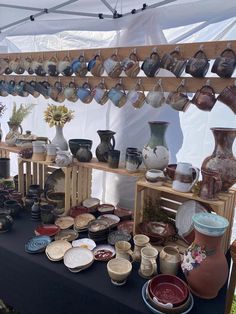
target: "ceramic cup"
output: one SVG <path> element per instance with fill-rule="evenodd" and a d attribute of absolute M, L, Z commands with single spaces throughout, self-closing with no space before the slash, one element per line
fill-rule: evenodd
<path fill-rule="evenodd" d="M 190 192 L 195 183 L 198 181 L 200 171 L 198 168 L 194 167 L 189 163 L 185 163 L 181 162 L 182 163 L 178 163 L 176 168 L 174 180 L 172 184 L 172 188 L 177 191 L 182 192 Z M 196 175 L 195 180 L 193 177 L 193 170 L 195 170 Z"/>
<path fill-rule="evenodd" d="M 145 177 L 148 182 L 155 183 L 157 185 L 161 185 L 163 184 L 165 180 L 165 176 L 163 171 L 161 170 L 154 169 L 150 169 L 145 173 Z"/>
<path fill-rule="evenodd" d="M 127 99 L 123 86 L 120 84 L 116 84 L 116 86 L 111 88 L 108 93 L 108 97 L 116 107 L 120 108 L 120 107 L 124 106 L 127 100 Z"/>
<path fill-rule="evenodd" d="M 74 72 L 76 76 L 82 77 L 86 76 L 86 75 L 88 71 L 87 66 L 85 59 L 83 55 L 82 55 L 80 56 L 79 57 L 79 58 L 73 60 L 71 64 L 72 71 Z"/>
<path fill-rule="evenodd" d="M 154 51 L 153 51 L 149 57 L 145 59 L 141 67 L 141 68 L 144 72 L 147 77 L 153 77 L 159 72 L 160 68 L 160 57 L 158 53 Z"/>
<path fill-rule="evenodd" d="M 108 153 L 108 166 L 111 168 L 118 168 L 119 166 L 120 155 L 120 151 L 118 150 L 110 150 Z"/>
<path fill-rule="evenodd" d="M 131 104 L 132 106 L 136 108 L 140 108 L 144 105 L 145 101 L 146 98 L 144 93 L 144 89 L 141 83 L 137 83 L 134 89 L 130 90 L 127 95 L 127 102 Z"/>
<path fill-rule="evenodd" d="M 57 148 L 58 149 L 56 145 L 52 144 L 47 144 L 46 146 L 46 150 L 47 154 L 46 159 L 47 162 L 54 162 L 56 157 L 57 152 Z"/>
<path fill-rule="evenodd" d="M 182 111 L 185 112 L 188 108 L 190 104 L 190 101 L 186 92 L 183 92 L 178 89 L 176 91 L 172 92 L 170 92 L 166 100 L 166 103 L 172 107 L 174 109 L 178 111 Z"/>
<path fill-rule="evenodd" d="M 146 97 L 146 103 L 147 103 L 153 107 L 156 108 L 160 107 L 164 104 L 166 100 L 164 94 L 163 88 L 160 79 L 158 83 L 158 84 L 155 85 L 151 91 L 149 91 Z"/>
<path fill-rule="evenodd" d="M 230 86 L 228 86 L 224 88 L 224 89 L 219 95 L 217 99 L 218 100 L 225 104 L 236 114 L 236 86 L 234 85 Z"/>
<path fill-rule="evenodd" d="M 161 60 L 161 67 L 170 71 L 177 77 L 180 77 L 184 70 L 186 65 L 187 60 L 182 59 L 181 55 L 178 49 L 177 49 L 169 53 L 165 53 L 163 56 Z"/>
<path fill-rule="evenodd" d="M 64 76 L 70 76 L 74 73 L 73 72 L 71 65 L 71 61 L 69 57 L 70 56 L 66 56 L 62 61 L 58 61 L 57 66 L 57 72 L 63 75 Z"/>
<path fill-rule="evenodd" d="M 115 243 L 116 257 L 117 258 L 122 258 L 127 260 L 130 261 L 132 260 L 132 257 L 133 253 L 131 249 L 131 244 L 129 242 L 125 241 L 118 241 Z"/>
<path fill-rule="evenodd" d="M 132 266 L 131 262 L 125 259 L 121 258 L 113 258 L 115 259 L 111 259 L 107 264 L 107 269 L 110 279 L 111 277 L 111 282 L 115 285 L 120 286 L 125 284 L 127 279 L 130 274 L 132 270 Z"/>
<path fill-rule="evenodd" d="M 89 84 L 88 83 L 84 83 L 82 86 L 77 89 L 77 95 L 78 97 L 82 102 L 87 104 L 91 102 L 93 98 L 93 96 L 91 92 L 91 88 Z"/>
<path fill-rule="evenodd" d="M 233 73 L 236 66 L 236 56 L 235 52 L 231 49 L 227 48 L 222 52 L 220 56 L 216 58 L 212 67 L 211 72 L 215 73 L 219 76 L 223 78 L 227 78 L 231 77 Z"/>
<path fill-rule="evenodd" d="M 93 87 L 92 94 L 94 99 L 98 104 L 103 105 L 108 101 L 108 92 L 106 88 L 104 83 L 100 82 L 102 83 L 99 83 L 94 89 Z"/>
<path fill-rule="evenodd" d="M 33 148 L 33 153 L 32 160 L 37 161 L 44 161 L 46 158 L 46 149 L 45 142 L 41 141 L 34 141 L 32 142 Z"/>
<path fill-rule="evenodd" d="M 41 205 L 41 219 L 42 223 L 47 224 L 55 223 L 54 222 L 54 218 L 55 220 L 54 213 L 54 207 L 55 209 L 54 205 L 48 204 L 44 204 L 46 205 Z"/>
<path fill-rule="evenodd" d="M 139 152 L 129 152 L 128 154 L 127 152 L 126 166 L 126 170 L 131 173 L 133 173 L 137 172 L 139 168 L 142 163 L 142 154 Z"/>
<path fill-rule="evenodd" d="M 119 77 L 122 71 L 122 68 L 120 63 L 116 54 L 113 54 L 113 55 L 104 61 L 103 65 L 105 69 L 105 70 L 110 77 L 115 78 Z"/>
<path fill-rule="evenodd" d="M 150 242 L 149 244 L 150 238 L 147 236 L 142 234 L 138 234 L 133 237 L 134 245 L 133 260 L 136 261 L 140 262 L 141 260 L 141 249 L 144 247 L 151 246 Z"/>
<path fill-rule="evenodd" d="M 206 111 L 211 111 L 214 106 L 216 102 L 215 92 L 213 88 L 211 86 L 207 85 L 206 85 L 196 92 L 196 93 L 191 101 L 194 104 L 201 110 Z"/>
<path fill-rule="evenodd" d="M 193 57 L 189 59 L 186 65 L 186 67 L 185 72 L 193 76 L 193 77 L 200 78 L 205 77 L 206 74 L 209 68 L 209 61 L 206 55 L 203 50 L 198 50 L 194 55 Z"/>
<path fill-rule="evenodd" d="M 140 68 L 138 60 L 136 53 L 132 52 L 129 56 L 129 57 L 124 59 L 121 64 L 122 64 L 122 67 L 125 73 L 128 77 L 132 77 L 132 78 L 137 76 L 140 70 Z"/>
<path fill-rule="evenodd" d="M 159 256 L 160 266 L 160 272 L 163 274 L 177 275 L 180 265 L 181 262 L 181 258 L 178 247 L 170 246 L 165 246 L 161 251 Z"/>
<path fill-rule="evenodd" d="M 158 250 L 153 247 L 145 247 L 141 249 L 141 262 L 139 270 L 140 277 L 141 276 L 148 279 L 156 275 L 157 273 L 157 262 Z"/>
<path fill-rule="evenodd" d="M 102 76 L 104 72 L 104 68 L 102 59 L 100 55 L 97 55 L 89 61 L 87 68 L 93 75 L 98 77 Z"/>

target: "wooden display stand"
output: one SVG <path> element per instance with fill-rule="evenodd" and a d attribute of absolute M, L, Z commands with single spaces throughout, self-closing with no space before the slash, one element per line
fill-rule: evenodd
<path fill-rule="evenodd" d="M 176 191 L 172 189 L 170 184 L 166 184 L 162 186 L 158 186 L 152 183 L 147 182 L 146 180 L 142 179 L 136 183 L 135 207 L 134 218 L 134 234 L 138 233 L 137 225 L 143 221 L 144 208 L 145 200 L 149 199 L 154 200 L 158 200 L 160 203 L 160 208 L 164 209 L 167 212 L 168 216 L 174 220 L 178 209 L 180 205 L 184 202 L 188 200 L 195 200 L 201 202 L 206 205 L 209 205 L 212 210 L 218 214 L 228 219 L 229 223 L 227 230 L 224 235 L 222 242 L 222 246 L 225 251 L 229 248 L 233 221 L 236 202 L 236 189 L 231 188 L 228 193 L 219 193 L 219 200 L 213 201 L 204 200 L 199 197 L 194 195 L 191 193 L 183 193 Z M 175 245 L 178 245 L 181 251 L 188 246 L 185 242 L 179 239 Z"/>
<path fill-rule="evenodd" d="M 0 142 L 0 157 L 3 158 L 9 158 L 9 154 L 11 153 L 15 153 L 18 154 L 20 150 L 18 147 L 14 146 L 9 146 L 4 142 Z"/>

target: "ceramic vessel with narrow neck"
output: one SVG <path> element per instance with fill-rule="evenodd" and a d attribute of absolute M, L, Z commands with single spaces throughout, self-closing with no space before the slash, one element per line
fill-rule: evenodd
<path fill-rule="evenodd" d="M 97 147 L 95 152 L 97 157 L 98 161 L 103 162 L 107 162 L 108 160 L 108 153 L 109 151 L 114 149 L 115 145 L 115 140 L 114 138 L 115 132 L 108 130 L 98 130 L 97 132 L 101 140 L 101 142 Z"/>
<path fill-rule="evenodd" d="M 68 150 L 68 145 L 66 139 L 64 138 L 63 131 L 63 127 L 59 126 L 56 126 L 56 134 L 52 141 L 52 145 L 53 144 L 59 148 L 64 151 Z"/>

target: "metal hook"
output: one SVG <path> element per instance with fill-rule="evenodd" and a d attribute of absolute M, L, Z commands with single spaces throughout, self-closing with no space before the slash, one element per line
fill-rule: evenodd
<path fill-rule="evenodd" d="M 179 52 L 180 50 L 180 49 L 179 45 L 175 47 L 174 51 L 175 51 Z"/>
<path fill-rule="evenodd" d="M 133 48 L 132 51 L 135 55 L 137 52 L 137 48 Z"/>
<path fill-rule="evenodd" d="M 201 44 L 199 48 L 202 52 L 204 49 L 204 44 Z"/>
<path fill-rule="evenodd" d="M 97 53 L 98 56 L 102 55 L 101 54 L 101 50 L 98 50 Z"/>
<path fill-rule="evenodd" d="M 113 51 L 114 56 L 115 55 L 118 55 L 118 49 L 116 47 Z"/>
<path fill-rule="evenodd" d="M 206 84 L 207 86 L 211 86 L 211 82 L 210 79 L 207 79 Z"/>
<path fill-rule="evenodd" d="M 185 84 L 185 79 L 182 79 L 180 85 L 181 86 L 183 86 L 184 88 Z"/>
<path fill-rule="evenodd" d="M 142 79 L 140 77 L 137 81 L 137 84 L 135 85 L 142 85 Z"/>
<path fill-rule="evenodd" d="M 153 53 L 157 53 L 157 47 L 154 47 L 152 50 Z"/>
<path fill-rule="evenodd" d="M 105 84 L 105 80 L 104 77 L 102 78 L 101 79 L 100 83 Z"/>
<path fill-rule="evenodd" d="M 227 49 L 231 49 L 231 42 L 230 42 L 228 43 L 227 44 Z"/>
<path fill-rule="evenodd" d="M 122 85 L 122 78 L 120 78 L 118 82 L 118 84 Z"/>
<path fill-rule="evenodd" d="M 162 78 L 158 79 L 158 85 L 161 86 L 162 86 L 162 79 L 160 79 Z"/>

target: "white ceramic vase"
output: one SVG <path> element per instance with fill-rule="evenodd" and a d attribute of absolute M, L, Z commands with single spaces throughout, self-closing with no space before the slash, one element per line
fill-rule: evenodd
<path fill-rule="evenodd" d="M 56 132 L 55 136 L 52 141 L 51 143 L 55 145 L 59 148 L 64 151 L 68 150 L 68 145 L 66 139 L 64 137 L 63 132 L 63 128 L 60 126 L 56 126 Z"/>

